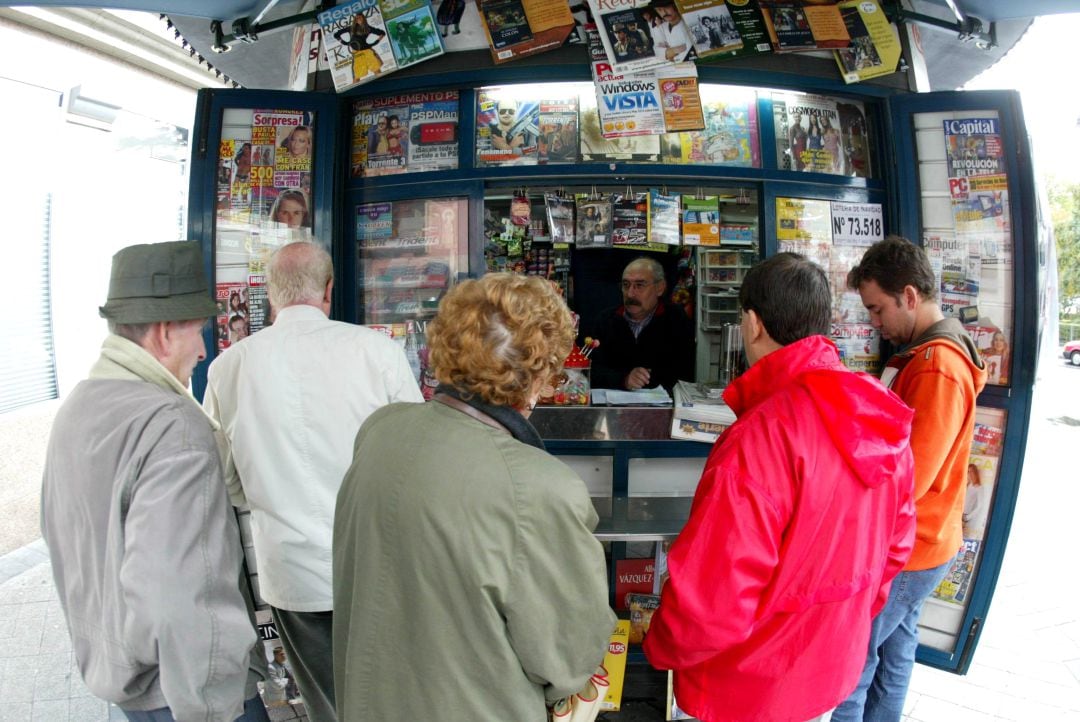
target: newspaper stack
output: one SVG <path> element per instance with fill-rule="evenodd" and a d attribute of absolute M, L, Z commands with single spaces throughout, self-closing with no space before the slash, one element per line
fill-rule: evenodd
<path fill-rule="evenodd" d="M 725 404 L 720 396 L 702 385 L 686 381 L 678 381 L 674 388 L 674 408 L 671 432 L 671 437 L 675 439 L 685 439 L 710 443 L 714 443 L 725 428 L 735 423 L 736 417 L 733 411 Z"/>

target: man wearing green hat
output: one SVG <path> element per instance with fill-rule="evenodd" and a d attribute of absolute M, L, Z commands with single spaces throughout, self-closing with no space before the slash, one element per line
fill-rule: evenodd
<path fill-rule="evenodd" d="M 240 585 L 242 551 L 236 522 L 225 491 L 213 425 L 187 389 L 193 369 L 206 354 L 202 331 L 207 319 L 216 315 L 196 241 L 129 246 L 114 254 L 107 303 L 99 309 L 110 330 L 88 378 L 78 384 L 58 411 L 49 442 L 42 488 L 42 531 L 49 548 L 54 578 L 82 677 L 92 694 L 118 705 L 130 720 L 202 720 L 251 722 L 269 720 L 254 683 L 265 675 L 265 663 Z"/>

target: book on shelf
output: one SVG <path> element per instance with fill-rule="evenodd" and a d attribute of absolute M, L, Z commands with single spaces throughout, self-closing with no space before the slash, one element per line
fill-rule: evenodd
<path fill-rule="evenodd" d="M 649 243 L 659 243 L 676 246 L 680 245 L 680 219 L 681 195 L 677 193 L 672 194 L 664 192 L 667 189 L 650 189 L 647 196 L 647 238 Z"/>
<path fill-rule="evenodd" d="M 697 58 L 704 59 L 718 55 L 729 56 L 732 52 L 743 49 L 744 42 L 727 3 L 723 0 L 676 0 L 676 5 L 685 25 L 689 29 L 693 46 Z"/>
<path fill-rule="evenodd" d="M 607 652 L 602 663 L 608 675 L 608 687 L 605 695 L 599 706 L 602 711 L 618 711 L 621 707 L 622 696 L 625 679 L 627 655 L 629 644 L 630 620 L 618 620 L 609 640 Z"/>
<path fill-rule="evenodd" d="M 546 215 L 551 243 L 566 244 L 574 243 L 575 239 L 574 204 L 573 198 L 559 193 L 549 193 L 544 193 Z"/>
<path fill-rule="evenodd" d="M 720 242 L 720 216 L 717 196 L 698 196 L 684 195 L 682 199 L 683 203 L 683 215 L 682 219 L 683 237 L 683 244 L 690 245 L 718 246 Z"/>
<path fill-rule="evenodd" d="M 574 29 L 575 22 L 568 3 L 543 0 L 478 0 L 477 5 L 482 20 L 481 24 L 488 41 L 493 61 L 499 64 L 560 48 Z"/>
<path fill-rule="evenodd" d="M 771 44 L 775 52 L 785 52 L 845 48 L 850 45 L 851 39 L 839 8 L 833 4 L 819 4 L 810 2 L 769 0 L 759 0 Z"/>
<path fill-rule="evenodd" d="M 842 16 L 851 39 L 851 46 L 833 51 L 845 83 L 855 83 L 895 72 L 901 53 L 901 46 L 897 29 L 889 20 L 877 0 L 847 0 L 838 4 Z"/>
<path fill-rule="evenodd" d="M 618 559 L 615 563 L 615 607 L 616 611 L 628 609 L 628 598 L 634 594 L 647 594 L 651 592 L 653 587 L 653 574 L 654 558 L 640 558 Z"/>
<path fill-rule="evenodd" d="M 633 644 L 639 644 L 643 642 L 648 631 L 652 616 L 659 607 L 661 599 L 659 595 L 644 593 L 632 593 L 627 595 L 627 607 L 630 612 L 630 632 L 629 641 Z"/>

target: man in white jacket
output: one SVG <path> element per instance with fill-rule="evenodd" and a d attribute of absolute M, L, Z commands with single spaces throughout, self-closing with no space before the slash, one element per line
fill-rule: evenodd
<path fill-rule="evenodd" d="M 216 315 L 196 241 L 129 246 L 114 254 L 107 304 L 99 309 L 111 331 L 88 378 L 77 385 L 58 412 L 49 441 L 42 487 L 42 531 L 49 548 L 53 574 L 81 675 L 92 694 L 118 705 L 131 721 L 267 722 L 268 718 L 256 688 L 267 671 L 251 614 L 240 588 L 242 551 L 235 516 L 225 492 L 213 425 L 186 388 L 193 369 L 206 355 L 202 332 L 208 318 Z"/>
<path fill-rule="evenodd" d="M 336 720 L 331 643 L 332 630 L 331 541 L 337 492 L 352 459 L 354 436 L 369 414 L 388 403 L 424 401 L 401 347 L 376 330 L 328 319 L 333 289 L 333 266 L 329 255 L 317 244 L 302 242 L 285 245 L 273 254 L 267 269 L 270 303 L 276 314 L 273 324 L 228 349 L 210 365 L 204 407 L 220 423 L 227 445 L 224 476 L 234 505 L 249 505 L 261 597 L 271 606 L 277 630 L 312 722 Z"/>

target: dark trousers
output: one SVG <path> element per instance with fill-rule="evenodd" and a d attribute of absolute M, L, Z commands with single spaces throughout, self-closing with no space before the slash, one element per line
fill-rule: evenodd
<path fill-rule="evenodd" d="M 167 707 L 143 711 L 134 711 L 122 710 L 130 722 L 175 722 L 171 710 Z M 235 722 L 271 722 L 261 698 L 257 696 L 245 701 L 244 712 Z"/>
<path fill-rule="evenodd" d="M 271 607 L 276 628 L 311 722 L 336 722 L 332 646 L 332 612 L 297 612 Z"/>

